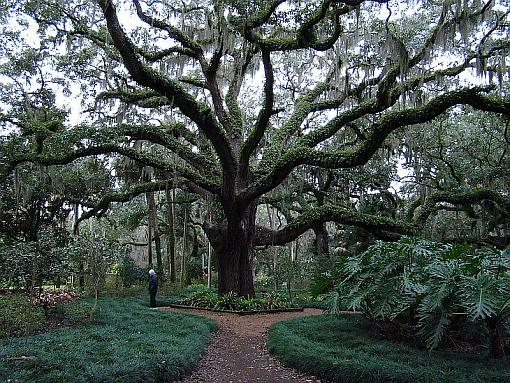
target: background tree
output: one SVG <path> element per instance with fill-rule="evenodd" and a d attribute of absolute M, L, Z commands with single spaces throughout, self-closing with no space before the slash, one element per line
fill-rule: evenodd
<path fill-rule="evenodd" d="M 419 226 L 441 202 L 470 204 L 489 200 L 501 210 L 508 211 L 507 197 L 495 192 L 450 194 L 427 199 L 419 213 L 407 222 L 391 216 L 374 215 L 329 203 L 306 206 L 279 230 L 256 226 L 255 221 L 259 199 L 281 186 L 299 168 L 350 169 L 365 165 L 376 153 L 387 150 L 407 127 L 432 121 L 452 109 L 462 114 L 472 110 L 510 117 L 510 101 L 503 86 L 509 41 L 505 25 L 508 21 L 508 2 L 412 2 L 315 0 L 311 1 L 183 1 L 179 6 L 165 1 L 123 1 L 101 0 L 93 3 L 30 1 L 17 3 L 38 25 L 41 48 L 66 45 L 68 50 L 63 56 L 51 50 L 51 57 L 58 58 L 58 72 L 82 84 L 81 98 L 90 105 L 87 124 L 49 132 L 23 141 L 15 131 L 3 145 L 17 147 L 1 156 L 3 178 L 24 161 L 45 165 L 69 163 L 84 156 L 123 156 L 157 170 L 157 178 L 131 185 L 119 184 L 115 191 L 83 204 L 92 208 L 82 218 L 103 213 L 115 201 L 125 201 L 139 194 L 176 187 L 213 201 L 213 220 L 202 224 L 218 258 L 218 286 L 220 293 L 233 291 L 245 296 L 254 295 L 252 267 L 254 245 L 283 245 L 310 229 L 329 221 L 361 227 L 380 238 L 395 239 L 404 234 L 418 232 Z M 497 75 L 465 79 L 477 73 Z M 135 145 L 138 140 L 152 144 L 146 145 Z"/>

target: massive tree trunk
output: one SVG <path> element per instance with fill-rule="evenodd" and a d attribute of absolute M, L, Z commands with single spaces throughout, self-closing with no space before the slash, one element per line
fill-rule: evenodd
<path fill-rule="evenodd" d="M 230 292 L 234 292 L 241 296 L 248 297 L 255 297 L 252 269 L 253 249 L 253 238 L 255 231 L 255 224 L 256 204 L 251 204 L 238 219 L 233 219 L 229 222 L 224 224 L 219 227 L 214 227 L 207 231 L 208 236 L 218 258 L 218 290 L 219 294 L 225 294 Z"/>

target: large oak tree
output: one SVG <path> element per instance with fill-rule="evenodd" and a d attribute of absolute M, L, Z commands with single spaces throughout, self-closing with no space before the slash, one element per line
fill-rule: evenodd
<path fill-rule="evenodd" d="M 323 222 L 332 221 L 363 227 L 379 237 L 389 239 L 419 231 L 419 225 L 441 202 L 468 203 L 489 199 L 508 212 L 508 197 L 486 191 L 437 195 L 406 222 L 382 216 L 367 215 L 329 202 L 303 209 L 280 230 L 256 227 L 255 218 L 260 199 L 279 187 L 298 168 L 346 169 L 365 165 L 394 132 L 433 120 L 454 107 L 461 113 L 472 110 L 510 117 L 510 102 L 505 89 L 505 62 L 508 58 L 508 2 L 448 1 L 272 0 L 181 1 L 153 0 L 99 0 L 95 2 L 69 0 L 13 2 L 38 23 L 41 48 L 57 58 L 55 68 L 68 76 L 63 80 L 80 82 L 83 94 L 94 98 L 83 125 L 52 130 L 48 122 L 35 126 L 9 112 L 3 115 L 4 123 L 18 126 L 26 135 L 17 134 L 2 143 L 2 172 L 3 176 L 25 161 L 48 165 L 63 165 L 85 156 L 122 156 L 154 169 L 156 177 L 80 203 L 91 208 L 83 217 L 104 213 L 114 201 L 124 202 L 139 194 L 176 187 L 190 191 L 212 202 L 214 215 L 202 225 L 218 257 L 218 285 L 220 294 L 233 291 L 245 296 L 254 294 L 252 275 L 252 248 L 257 245 L 282 245 L 311 229 L 319 230 Z M 37 135 L 25 133 L 35 128 Z M 64 44 L 68 51 L 61 55 Z"/>

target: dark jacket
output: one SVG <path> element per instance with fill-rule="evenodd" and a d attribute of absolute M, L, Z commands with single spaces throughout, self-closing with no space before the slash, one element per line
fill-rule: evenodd
<path fill-rule="evenodd" d="M 154 294 L 156 293 L 158 288 L 158 284 L 157 275 L 155 274 L 153 275 L 151 275 L 149 281 L 149 293 Z"/>

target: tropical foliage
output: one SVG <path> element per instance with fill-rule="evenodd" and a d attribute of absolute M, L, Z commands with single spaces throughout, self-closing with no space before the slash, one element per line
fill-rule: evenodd
<path fill-rule="evenodd" d="M 478 249 L 469 245 L 443 244 L 415 238 L 405 238 L 395 243 L 377 242 L 362 254 L 344 259 L 338 267 L 338 291 L 350 309 L 361 311 L 368 317 L 377 320 L 390 321 L 401 326 L 406 325 L 424 337 L 429 348 L 437 348 L 448 331 L 462 326 L 467 321 L 479 324 L 486 329 L 492 357 L 503 357 L 503 336 L 506 332 L 507 320 L 510 315 L 510 252 L 487 247 Z"/>

